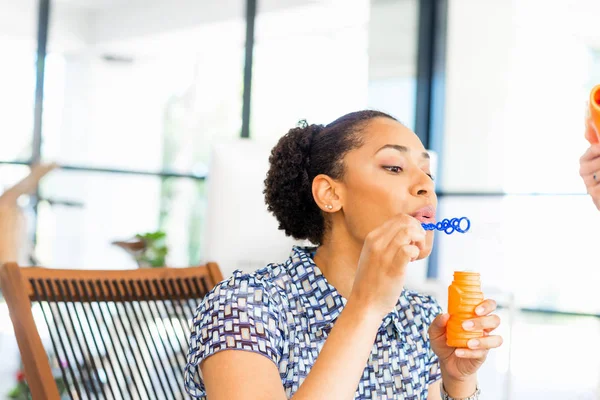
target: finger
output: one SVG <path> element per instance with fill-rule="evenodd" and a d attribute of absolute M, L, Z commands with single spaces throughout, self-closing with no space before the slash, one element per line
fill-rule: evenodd
<path fill-rule="evenodd" d="M 580 170 L 579 172 L 582 177 L 591 176 L 599 171 L 600 171 L 600 156 L 590 160 L 582 161 L 580 164 Z"/>
<path fill-rule="evenodd" d="M 501 321 L 500 316 L 493 314 L 487 316 L 471 319 L 463 322 L 462 326 L 465 331 L 486 330 L 494 330 L 500 325 Z"/>
<path fill-rule="evenodd" d="M 584 154 L 580 159 L 580 162 L 583 163 L 586 161 L 591 160 L 595 158 L 600 157 L 600 144 L 593 144 Z"/>
<path fill-rule="evenodd" d="M 467 344 L 470 349 L 488 349 L 497 348 L 501 346 L 503 342 L 503 337 L 496 335 L 492 335 L 494 336 L 489 336 L 476 339 L 470 339 Z"/>
<path fill-rule="evenodd" d="M 582 176 L 584 184 L 585 184 L 588 194 L 589 193 L 595 188 L 599 186 L 600 186 L 600 168 L 596 173 L 596 180 L 594 180 L 594 174 L 590 174 Z"/>
<path fill-rule="evenodd" d="M 487 356 L 488 350 L 478 349 L 458 349 L 456 350 L 455 351 L 455 355 L 460 358 L 477 359 L 483 359 Z"/>
<path fill-rule="evenodd" d="M 414 236 L 425 235 L 425 231 L 418 221 L 416 219 L 404 214 L 401 214 L 387 221 L 368 235 L 367 234 L 367 239 L 375 249 L 383 250 L 389 247 L 390 244 L 399 233 L 405 233 L 401 236 L 407 238 L 401 243 L 396 243 L 396 245 L 400 245 L 409 244 L 412 240 L 407 240 Z M 392 253 L 390 257 L 394 257 Z"/>
<path fill-rule="evenodd" d="M 373 243 L 380 241 L 386 236 L 389 235 L 390 227 L 395 223 L 395 219 L 390 219 L 369 233 L 366 238 L 366 241 L 369 241 Z"/>
<path fill-rule="evenodd" d="M 411 240 L 411 244 L 416 245 L 421 251 L 426 247 L 427 234 L 420 221 L 413 217 L 408 216 L 408 222 L 407 233 Z"/>
<path fill-rule="evenodd" d="M 389 261 L 396 256 L 398 250 L 407 245 L 411 245 L 419 249 L 419 252 L 424 249 L 426 241 L 426 234 L 415 227 L 409 226 L 399 230 L 388 245 L 386 249 L 386 256 L 383 256 Z"/>
<path fill-rule="evenodd" d="M 389 229 L 387 238 L 387 246 L 394 245 L 402 245 L 413 242 L 424 242 L 427 233 L 418 220 L 408 215 L 399 215 L 393 219 L 393 222 Z M 409 240 L 398 241 L 399 238 L 405 238 Z"/>
<path fill-rule="evenodd" d="M 418 247 L 414 245 L 408 244 L 409 245 L 404 245 L 397 248 L 395 253 L 390 261 L 389 265 L 402 271 L 405 268 L 400 268 L 405 266 L 409 263 L 417 259 L 421 251 Z"/>
<path fill-rule="evenodd" d="M 491 313 L 496 310 L 497 306 L 497 302 L 492 299 L 486 299 L 476 307 L 475 312 L 476 315 L 481 315 L 479 316 L 487 315 Z"/>
<path fill-rule="evenodd" d="M 417 220 L 411 221 L 412 217 L 406 216 L 408 218 L 399 219 L 397 224 L 390 227 L 390 231 L 393 235 L 383 252 L 382 259 L 385 265 L 398 266 L 404 266 L 409 262 L 417 259 L 421 251 L 425 247 L 426 235 L 425 230 L 419 225 Z"/>
<path fill-rule="evenodd" d="M 437 316 L 432 322 L 429 328 L 429 334 L 430 340 L 435 340 L 442 336 L 446 334 L 446 327 L 450 317 L 449 313 L 445 313 Z"/>

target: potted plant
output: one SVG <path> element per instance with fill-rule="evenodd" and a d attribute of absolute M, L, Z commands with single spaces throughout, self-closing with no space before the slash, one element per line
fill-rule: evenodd
<path fill-rule="evenodd" d="M 168 247 L 166 243 L 166 233 L 162 231 L 157 231 L 140 234 L 136 234 L 132 239 L 125 241 L 116 241 L 112 243 L 122 248 L 130 254 L 131 254 L 140 268 L 149 268 L 164 267 L 166 264 L 166 257 L 168 253 Z"/>

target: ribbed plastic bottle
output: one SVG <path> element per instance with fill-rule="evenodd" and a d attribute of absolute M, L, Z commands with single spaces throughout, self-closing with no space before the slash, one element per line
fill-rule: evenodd
<path fill-rule="evenodd" d="M 588 141 L 592 144 L 600 143 L 600 85 L 596 85 L 592 90 L 590 94 L 588 115 L 586 121 L 586 131 L 585 136 Z"/>
<path fill-rule="evenodd" d="M 450 317 L 447 327 L 447 345 L 453 347 L 466 348 L 468 340 L 481 337 L 483 336 L 483 331 L 465 331 L 462 327 L 462 323 L 466 320 L 476 317 L 475 309 L 484 299 L 483 292 L 481 291 L 480 274 L 475 272 L 468 272 L 456 271 L 454 274 L 454 279 L 448 290 L 448 309 Z"/>

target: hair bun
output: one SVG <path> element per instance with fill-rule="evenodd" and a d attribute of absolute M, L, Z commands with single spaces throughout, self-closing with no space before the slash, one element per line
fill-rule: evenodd
<path fill-rule="evenodd" d="M 316 136 L 325 129 L 324 125 L 316 124 L 310 124 L 305 120 L 300 120 L 296 128 L 302 131 L 298 133 L 299 146 L 307 160 L 305 161 L 309 161 L 311 148 Z"/>

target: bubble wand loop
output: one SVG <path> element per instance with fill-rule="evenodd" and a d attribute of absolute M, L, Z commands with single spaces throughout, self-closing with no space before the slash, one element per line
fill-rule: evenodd
<path fill-rule="evenodd" d="M 466 217 L 459 217 L 461 218 L 444 219 L 434 224 L 432 223 L 422 223 L 422 227 L 426 230 L 435 230 L 444 232 L 449 235 L 455 232 L 464 233 L 470 230 L 471 224 L 470 220 Z M 467 224 L 462 224 L 464 220 Z"/>

